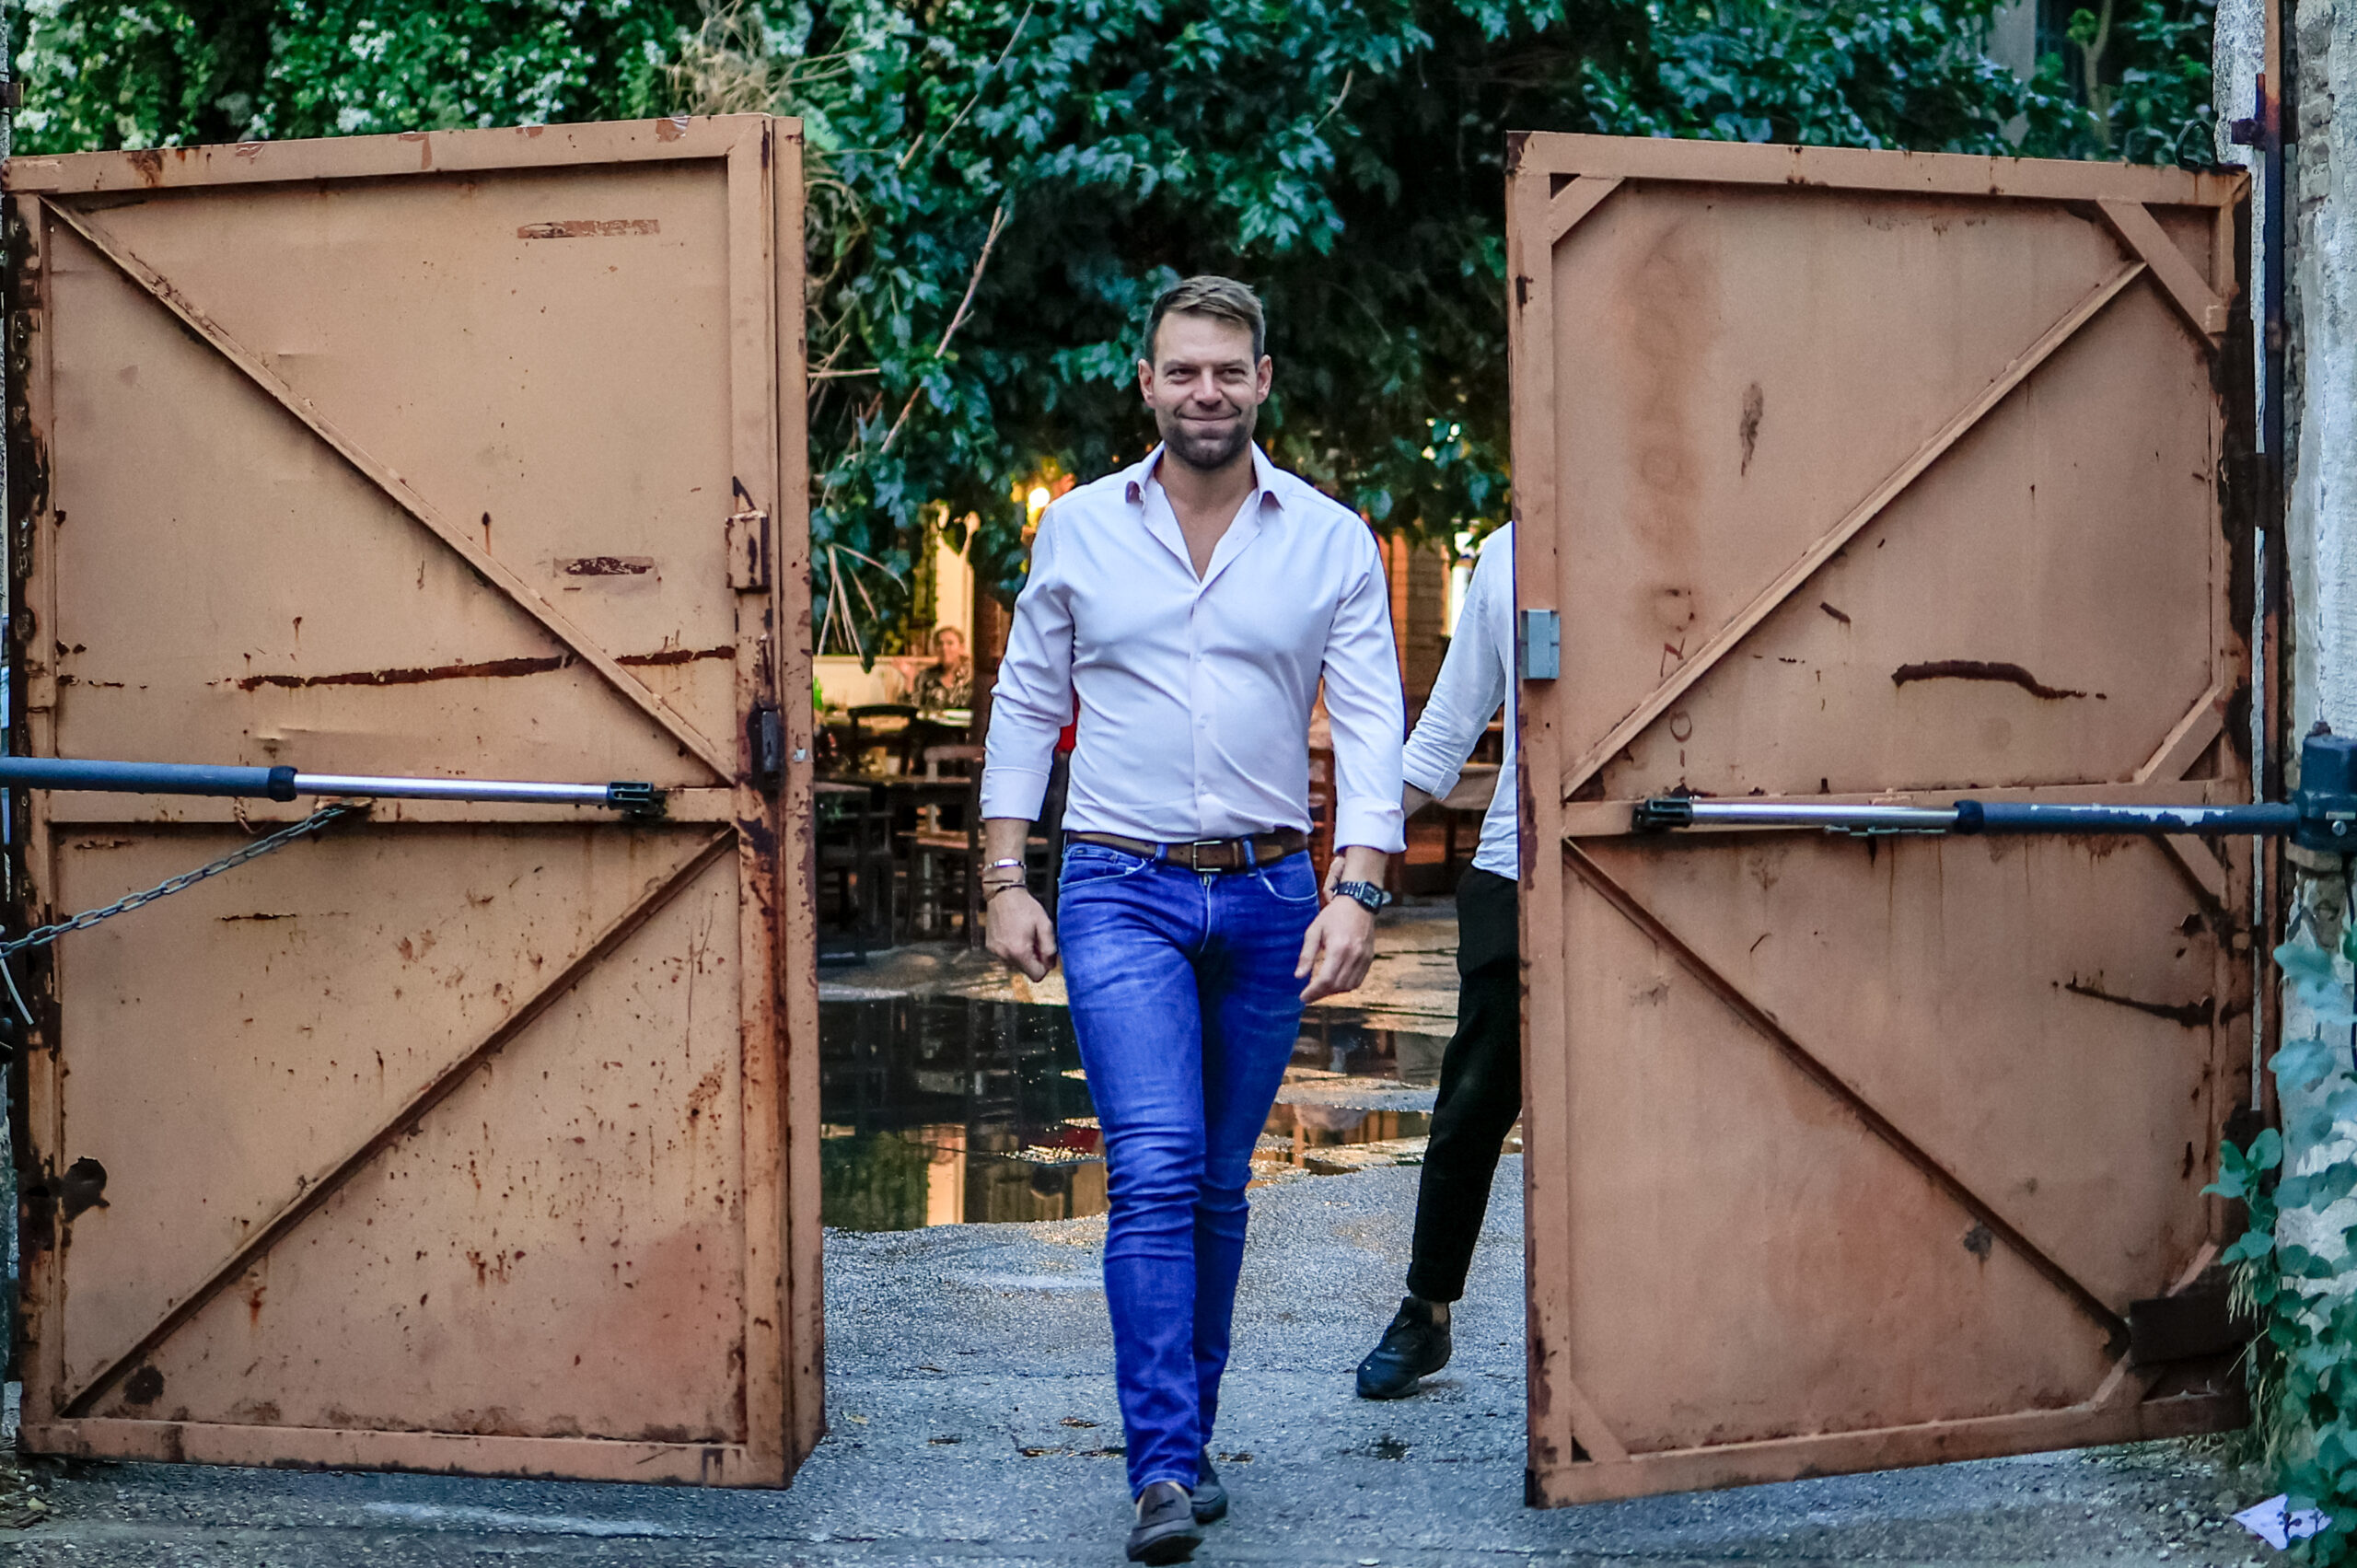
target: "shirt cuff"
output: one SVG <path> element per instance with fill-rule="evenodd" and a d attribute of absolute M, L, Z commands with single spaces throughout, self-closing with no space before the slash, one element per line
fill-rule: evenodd
<path fill-rule="evenodd" d="M 1409 757 L 1403 760 L 1403 782 L 1419 789 L 1435 799 L 1444 798 L 1456 787 L 1461 777 L 1461 769 L 1450 769 L 1439 766 L 1426 766 L 1422 759 Z"/>
<path fill-rule="evenodd" d="M 985 819 L 1014 819 L 1031 823 L 1039 820 L 1049 783 L 1049 771 L 1004 766 L 985 767 L 981 787 L 981 815 Z"/>
<path fill-rule="evenodd" d="M 1337 851 L 1353 846 L 1373 848 L 1387 854 L 1400 854 L 1405 848 L 1401 809 L 1398 801 L 1384 803 L 1364 800 L 1344 800 L 1337 807 L 1334 842 Z"/>

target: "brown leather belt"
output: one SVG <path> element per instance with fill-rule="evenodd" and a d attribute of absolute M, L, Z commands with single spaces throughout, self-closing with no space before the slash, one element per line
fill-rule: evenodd
<path fill-rule="evenodd" d="M 1230 872 L 1268 865 L 1307 848 L 1307 836 L 1299 830 L 1285 829 L 1242 838 L 1165 843 L 1099 832 L 1068 831 L 1062 835 L 1066 843 L 1084 843 L 1110 848 L 1148 859 L 1159 859 L 1198 872 Z"/>

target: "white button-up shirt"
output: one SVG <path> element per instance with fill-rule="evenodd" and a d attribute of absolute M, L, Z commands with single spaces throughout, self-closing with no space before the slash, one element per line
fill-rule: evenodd
<path fill-rule="evenodd" d="M 1043 514 L 993 698 L 981 807 L 985 817 L 1038 819 L 1058 733 L 1080 708 L 1063 827 L 1179 843 L 1309 826 L 1307 730 L 1322 676 L 1335 763 L 1334 844 L 1403 849 L 1400 801 L 1404 703 L 1379 552 L 1366 524 L 1353 512 L 1273 464 L 1253 447 L 1254 486 L 1198 580 L 1178 521 L 1155 476 L 1162 453 L 1060 497 Z"/>
<path fill-rule="evenodd" d="M 1511 522 L 1483 541 L 1446 656 L 1404 753 L 1404 779 L 1436 798 L 1455 789 L 1465 763 L 1503 703 L 1504 709 L 1504 748 L 1496 788 L 1483 819 L 1474 866 L 1509 879 L 1519 879 L 1516 712 L 1511 698 L 1515 656 L 1513 623 L 1514 600 L 1513 526 Z"/>

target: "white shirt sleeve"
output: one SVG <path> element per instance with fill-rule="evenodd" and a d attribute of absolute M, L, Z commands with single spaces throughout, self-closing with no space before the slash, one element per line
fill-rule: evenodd
<path fill-rule="evenodd" d="M 1511 551 L 1484 549 L 1479 555 L 1448 652 L 1402 757 L 1404 780 L 1435 797 L 1445 796 L 1457 785 L 1464 765 L 1506 698 L 1508 680 L 1492 629 L 1495 595 L 1512 593 Z"/>
<path fill-rule="evenodd" d="M 1049 782 L 1056 739 L 1074 714 L 1073 660 L 1074 622 L 1056 567 L 1055 541 L 1060 531 L 1057 507 L 1044 513 L 1033 544 L 1029 574 L 1016 604 L 1009 639 L 993 691 L 981 795 L 982 817 L 1038 820 Z"/>
<path fill-rule="evenodd" d="M 1373 536 L 1363 534 L 1360 572 L 1342 595 L 1329 630 L 1323 668 L 1325 699 L 1331 727 L 1335 771 L 1334 844 L 1337 851 L 1353 844 L 1397 854 L 1405 849 L 1401 807 L 1401 753 L 1405 706 L 1389 614 L 1390 596 Z"/>

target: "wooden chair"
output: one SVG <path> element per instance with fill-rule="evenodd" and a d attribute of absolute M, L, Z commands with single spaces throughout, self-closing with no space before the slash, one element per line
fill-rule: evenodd
<path fill-rule="evenodd" d="M 864 962 L 871 947 L 889 947 L 893 938 L 892 900 L 894 872 L 888 815 L 867 786 L 821 782 L 816 799 L 816 854 L 819 957 L 820 962 Z"/>
<path fill-rule="evenodd" d="M 908 835 L 908 883 L 905 929 L 911 936 L 946 936 L 955 909 L 970 948 L 981 947 L 982 934 L 981 871 L 983 854 L 979 789 L 982 748 L 964 743 L 925 747 L 922 752 L 923 778 L 928 782 L 968 780 L 962 824 L 943 825 L 939 801 L 920 805 L 912 830 Z"/>

